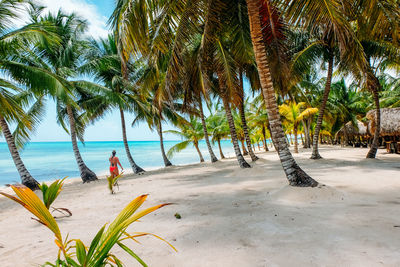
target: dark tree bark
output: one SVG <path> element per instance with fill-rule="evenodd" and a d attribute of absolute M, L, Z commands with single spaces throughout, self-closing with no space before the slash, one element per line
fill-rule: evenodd
<path fill-rule="evenodd" d="M 200 162 L 204 162 L 204 159 L 198 145 L 198 142 L 194 142 L 194 145 L 198 153 L 200 160 Z"/>
<path fill-rule="evenodd" d="M 131 166 L 133 171 L 135 174 L 139 174 L 145 172 L 142 168 L 137 165 L 133 159 L 132 155 L 131 155 L 127 139 L 126 131 L 126 127 L 124 113 L 122 109 L 123 108 L 120 108 L 120 112 L 122 131 L 123 141 L 124 145 L 128 160 Z"/>
<path fill-rule="evenodd" d="M 26 168 L 20 156 L 17 148 L 15 144 L 14 138 L 11 132 L 5 119 L 1 116 L 0 117 L 0 128 L 1 128 L 9 149 L 11 155 L 13 160 L 21 179 L 21 183 L 32 190 L 36 190 L 39 189 L 39 183 L 34 179 Z"/>
<path fill-rule="evenodd" d="M 163 159 L 165 167 L 172 166 L 172 164 L 167 157 L 165 153 L 165 151 L 163 141 L 162 127 L 161 120 L 159 120 L 157 129 L 160 139 L 160 146 Z"/>
<path fill-rule="evenodd" d="M 239 78 L 240 98 L 239 111 L 240 113 L 243 130 L 247 146 L 248 153 L 253 161 L 255 161 L 259 159 L 254 153 L 252 148 L 251 147 L 251 140 L 249 135 L 247 123 L 245 115 L 244 98 L 244 91 L 242 70 L 240 70 L 239 73 Z M 245 156 L 246 155 L 244 151 L 245 151 L 243 148 L 243 152 Z"/>
<path fill-rule="evenodd" d="M 333 55 L 332 52 L 328 61 L 328 71 L 327 78 L 325 86 L 323 98 L 321 104 L 319 108 L 319 112 L 317 120 L 317 123 L 314 131 L 313 144 L 313 149 L 311 159 L 320 159 L 322 158 L 318 150 L 318 142 L 320 131 L 322 124 L 324 114 L 331 87 L 332 76 L 333 70 Z"/>
<path fill-rule="evenodd" d="M 74 155 L 80 171 L 80 175 L 83 182 L 84 183 L 93 181 L 98 180 L 98 179 L 95 173 L 87 167 L 82 158 L 79 150 L 76 137 L 76 133 L 75 120 L 73 114 L 71 106 L 67 106 L 67 112 L 69 120 L 70 128 L 70 133 L 72 144 Z"/>
<path fill-rule="evenodd" d="M 219 150 L 221 158 L 221 159 L 225 159 L 225 157 L 222 151 L 221 144 L 220 143 L 220 139 L 218 139 L 217 143 L 218 141 L 218 144 Z"/>
<path fill-rule="evenodd" d="M 248 9 L 251 35 L 257 66 L 259 72 L 263 98 L 266 106 L 271 130 L 271 135 L 281 161 L 283 169 L 291 186 L 316 186 L 319 184 L 302 170 L 297 164 L 290 152 L 285 137 L 281 122 L 271 75 L 268 59 L 266 53 L 266 46 L 263 39 L 260 17 L 260 0 L 246 0 Z M 265 1 L 263 2 L 269 5 L 269 1 Z"/>
<path fill-rule="evenodd" d="M 240 151 L 239 145 L 238 144 L 238 140 L 234 123 L 229 102 L 228 96 L 227 96 L 224 88 L 223 87 L 219 89 L 223 92 L 221 92 L 221 98 L 222 98 L 225 111 L 228 123 L 230 129 L 231 137 L 236 157 L 241 168 L 249 168 L 251 167 L 245 160 L 243 156 Z M 223 86 L 220 81 L 220 87 Z"/>
<path fill-rule="evenodd" d="M 263 124 L 262 130 L 263 138 L 263 142 L 265 151 L 269 152 L 267 151 L 269 151 L 268 145 L 267 147 L 266 136 L 266 130 L 264 125 Z"/>
<path fill-rule="evenodd" d="M 373 139 L 372 144 L 366 158 L 375 158 L 376 156 L 379 144 L 380 131 L 381 119 L 381 115 L 379 99 L 379 91 L 381 86 L 378 79 L 377 78 L 373 73 L 374 72 L 370 71 L 369 76 L 370 81 L 369 84 L 369 88 L 373 96 L 374 102 L 376 109 L 375 117 L 376 119 L 376 126 Z"/>
<path fill-rule="evenodd" d="M 208 134 L 207 127 L 204 114 L 203 111 L 202 100 L 200 94 L 199 97 L 199 105 L 200 115 L 204 133 L 204 137 L 206 142 L 209 154 L 210 154 L 211 162 L 217 162 L 218 160 L 213 151 L 211 144 L 209 140 L 209 136 Z"/>

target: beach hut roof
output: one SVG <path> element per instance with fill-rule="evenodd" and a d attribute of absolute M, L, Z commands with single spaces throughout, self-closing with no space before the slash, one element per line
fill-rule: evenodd
<path fill-rule="evenodd" d="M 362 122 L 357 120 L 357 127 L 354 127 L 351 121 L 345 124 L 337 133 L 336 135 L 339 136 L 343 136 L 344 134 L 344 127 L 346 127 L 346 130 L 349 137 L 351 137 L 357 135 L 361 135 L 363 136 L 369 134 L 368 131 L 367 126 L 365 126 Z"/>
<path fill-rule="evenodd" d="M 381 128 L 380 135 L 383 136 L 400 136 L 400 108 L 382 108 L 381 111 Z M 367 119 L 370 121 L 369 125 L 369 129 L 372 134 L 374 133 L 376 124 L 376 110 L 370 110 L 366 115 Z"/>

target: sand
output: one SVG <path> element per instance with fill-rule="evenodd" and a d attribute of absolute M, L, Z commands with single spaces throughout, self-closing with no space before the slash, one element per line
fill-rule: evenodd
<path fill-rule="evenodd" d="M 70 208 L 74 216 L 58 220 L 63 235 L 69 233 L 70 238 L 81 238 L 87 245 L 103 224 L 110 222 L 129 201 L 140 194 L 150 194 L 144 208 L 161 203 L 172 202 L 176 204 L 163 208 L 135 223 L 129 228 L 130 232 L 147 231 L 160 235 L 173 244 L 179 251 L 174 251 L 164 243 L 152 237 L 143 237 L 140 244 L 128 242 L 129 246 L 150 266 L 363 266 L 400 266 L 400 156 L 379 151 L 378 160 L 365 159 L 367 149 L 322 146 L 321 153 L 324 159 L 316 161 L 309 160 L 311 150 L 302 150 L 295 156 L 300 166 L 322 184 L 317 188 L 294 188 L 288 186 L 277 156 L 274 152 L 258 153 L 260 160 L 252 164 L 252 169 L 240 169 L 234 159 L 223 160 L 213 164 L 209 163 L 178 166 L 152 171 L 140 176 L 129 176 L 120 181 L 120 190 L 114 195 L 109 194 L 105 180 L 83 185 L 77 180 L 67 184 L 53 206 Z M 0 201 L 0 266 L 35 266 L 56 258 L 57 248 L 53 242 L 54 238 L 49 230 L 30 219 L 30 213 L 1 196 Z M 127 266 L 140 266 L 135 261 L 129 258 L 125 252 L 115 249 L 115 253 L 121 256 Z M 176 219 L 174 213 L 179 213 L 183 218 Z"/>

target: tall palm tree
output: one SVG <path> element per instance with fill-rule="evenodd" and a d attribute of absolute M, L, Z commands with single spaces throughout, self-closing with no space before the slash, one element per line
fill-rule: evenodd
<path fill-rule="evenodd" d="M 133 87 L 132 82 L 127 81 L 123 78 L 122 69 L 122 61 L 117 48 L 116 41 L 113 35 L 109 35 L 107 39 L 91 40 L 89 51 L 85 56 L 87 62 L 82 66 L 80 68 L 80 72 L 93 75 L 97 81 L 104 84 L 104 85 L 111 90 L 105 95 L 104 103 L 109 103 L 108 109 L 118 108 L 120 114 L 122 134 L 123 141 L 127 157 L 134 173 L 136 174 L 144 172 L 144 171 L 134 160 L 131 153 L 127 138 L 125 116 L 125 112 L 140 112 L 143 108 L 141 101 L 143 100 L 138 93 Z M 131 74 L 131 79 L 135 79 L 136 71 L 138 73 L 139 63 L 134 64 L 128 64 L 127 67 Z"/>
<path fill-rule="evenodd" d="M 0 133 L 3 133 L 13 160 L 21 179 L 21 183 L 33 190 L 38 189 L 38 183 L 32 176 L 25 166 L 20 156 L 18 149 L 22 147 L 24 143 L 28 141 L 32 130 L 39 121 L 40 116 L 43 115 L 43 109 L 44 101 L 41 93 L 36 99 L 30 90 L 30 82 L 36 79 L 34 74 L 30 73 L 25 79 L 12 78 L 25 86 L 21 86 L 3 77 L 0 80 Z M 10 24 L 10 21 L 17 19 L 23 11 L 25 1 L 17 0 L 3 0 L 0 4 L 0 69 L 4 72 L 12 76 L 14 67 L 28 63 L 19 56 L 28 52 L 36 42 L 43 41 L 57 43 L 59 40 L 53 31 L 53 25 L 32 20 L 31 22 L 17 29 Z M 17 123 L 17 127 L 13 135 L 9 127 L 9 123 Z M 27 11 L 33 14 L 35 6 Z M 23 110 L 30 106 L 28 111 Z"/>
<path fill-rule="evenodd" d="M 49 23 L 54 25 L 56 32 L 60 39 L 59 45 L 46 41 L 36 44 L 35 49 L 27 54 L 23 59 L 30 63 L 26 65 L 7 62 L 8 70 L 14 79 L 18 81 L 23 81 L 33 90 L 47 93 L 56 100 L 58 108 L 58 121 L 64 129 L 70 134 L 75 157 L 83 182 L 88 182 L 97 180 L 96 174 L 87 167 L 83 160 L 78 147 L 77 141 L 77 137 L 82 140 L 84 127 L 90 116 L 81 108 L 84 106 L 89 107 L 89 102 L 83 103 L 92 92 L 92 96 L 98 90 L 103 90 L 102 86 L 92 83 L 84 81 L 71 79 L 78 75 L 78 68 L 88 44 L 82 38 L 88 23 L 74 14 L 66 15 L 60 11 L 55 15 L 49 14 L 37 19 L 42 23 Z M 66 128 L 69 124 L 69 130 Z"/>
<path fill-rule="evenodd" d="M 204 137 L 204 133 L 202 128 L 202 124 L 193 116 L 190 116 L 190 119 L 176 125 L 181 131 L 173 130 L 168 130 L 164 132 L 171 133 L 179 136 L 184 140 L 170 148 L 167 154 L 170 157 L 172 157 L 174 153 L 181 151 L 186 148 L 189 144 L 193 144 L 199 156 L 200 162 L 205 162 L 201 152 L 199 148 L 199 141 Z"/>
<path fill-rule="evenodd" d="M 251 0 L 247 0 L 247 5 L 250 24 L 250 30 L 257 66 L 259 71 L 262 93 L 267 110 L 271 131 L 271 135 L 290 185 L 295 186 L 316 186 L 318 183 L 303 171 L 296 163 L 289 150 L 282 127 L 275 95 L 274 85 L 273 85 L 269 63 L 266 53 L 266 45 L 268 45 L 268 41 L 274 40 L 278 42 L 277 38 L 282 38 L 282 32 L 280 32 L 280 21 L 277 9 L 273 7 L 269 1 Z"/>

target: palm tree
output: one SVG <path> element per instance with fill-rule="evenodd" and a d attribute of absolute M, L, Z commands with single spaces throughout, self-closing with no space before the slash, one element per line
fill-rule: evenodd
<path fill-rule="evenodd" d="M 43 95 L 37 92 L 34 95 L 30 88 L 30 82 L 35 79 L 34 73 L 23 79 L 13 78 L 21 84 L 26 85 L 25 89 L 21 86 L 4 78 L 0 78 L 0 129 L 4 136 L 13 160 L 21 179 L 21 183 L 33 190 L 38 189 L 38 183 L 32 176 L 25 166 L 20 156 L 18 149 L 22 147 L 29 139 L 31 132 L 35 129 L 35 125 L 39 123 L 39 119 L 43 113 L 43 108 L 44 102 Z M 1 70 L 12 76 L 14 66 L 27 63 L 25 60 L 22 64 L 20 55 L 26 53 L 37 41 L 43 41 L 57 43 L 59 39 L 52 31 L 53 29 L 52 25 L 36 21 L 32 21 L 28 24 L 20 28 L 15 29 L 9 22 L 19 17 L 19 13 L 23 11 L 24 1 L 16 0 L 5 0 L 0 2 L 0 66 Z M 9 128 L 9 123 L 18 123 L 15 131 L 13 135 Z M 28 111 L 23 110 L 30 106 Z M 34 9 L 30 9 L 29 13 Z"/>
<path fill-rule="evenodd" d="M 318 112 L 318 108 L 304 108 L 306 103 L 302 102 L 301 102 L 297 104 L 294 102 L 290 102 L 286 104 L 282 104 L 279 108 L 279 110 L 282 116 L 291 124 L 293 128 L 294 138 L 294 152 L 298 154 L 298 140 L 297 142 L 299 124 L 305 119 L 312 116 L 313 115 Z"/>
<path fill-rule="evenodd" d="M 127 157 L 134 173 L 137 174 L 144 172 L 142 168 L 136 164 L 131 154 L 127 138 L 125 116 L 125 112 L 140 112 L 144 107 L 141 103 L 143 100 L 138 92 L 134 89 L 132 83 L 123 79 L 121 58 L 118 52 L 115 39 L 113 35 L 109 35 L 107 39 L 91 40 L 89 51 L 85 56 L 87 62 L 82 66 L 80 68 L 80 72 L 93 75 L 97 81 L 104 84 L 104 85 L 111 90 L 104 96 L 104 103 L 109 103 L 108 109 L 118 108 L 120 115 L 123 141 Z M 134 64 L 128 64 L 127 67 L 133 79 L 136 74 L 135 68 L 139 69 L 139 63 Z"/>
<path fill-rule="evenodd" d="M 282 37 L 279 17 L 277 9 L 273 7 L 269 1 L 251 0 L 247 0 L 247 5 L 250 24 L 250 30 L 257 66 L 259 71 L 262 93 L 267 110 L 270 126 L 272 138 L 276 148 L 286 175 L 291 186 L 316 186 L 318 183 L 303 171 L 296 163 L 289 150 L 282 127 L 275 95 L 274 85 L 273 85 L 269 63 L 266 53 L 266 49 L 267 41 L 275 40 Z"/>
<path fill-rule="evenodd" d="M 173 130 L 168 130 L 164 133 L 171 133 L 179 136 L 185 140 L 171 147 L 167 153 L 167 156 L 172 157 L 174 153 L 181 151 L 186 148 L 189 144 L 193 144 L 197 151 L 199 156 L 200 162 L 205 162 L 201 152 L 199 148 L 199 142 L 204 136 L 204 132 L 201 124 L 194 116 L 190 116 L 189 122 L 186 120 L 176 125 L 181 131 Z"/>
<path fill-rule="evenodd" d="M 57 15 L 49 14 L 43 17 L 38 18 L 39 23 L 48 23 L 53 24 L 60 39 L 59 45 L 46 41 L 36 44 L 34 50 L 24 55 L 23 60 L 30 63 L 26 65 L 7 62 L 7 69 L 15 80 L 24 82 L 33 90 L 47 93 L 56 100 L 58 110 L 57 119 L 63 128 L 70 134 L 74 153 L 77 164 L 79 168 L 81 177 L 84 183 L 97 180 L 96 174 L 87 167 L 83 160 L 79 150 L 76 138 L 78 137 L 82 142 L 84 128 L 92 115 L 83 111 L 83 107 L 89 108 L 91 102 L 93 107 L 99 104 L 98 101 L 91 101 L 84 103 L 91 94 L 93 98 L 97 90 L 104 90 L 102 86 L 89 82 L 78 80 L 71 80 L 78 75 L 78 66 L 82 59 L 82 55 L 88 47 L 88 42 L 81 40 L 87 26 L 87 22 L 79 18 L 74 14 L 68 15 L 58 12 Z M 69 124 L 69 130 L 66 128 Z"/>
<path fill-rule="evenodd" d="M 226 117 L 222 111 L 221 110 L 217 110 L 207 118 L 207 126 L 212 136 L 212 140 L 213 144 L 218 143 L 219 150 L 221 158 L 222 159 L 226 158 L 225 157 L 222 151 L 221 142 L 221 140 L 226 139 L 229 137 L 229 132 L 230 132 Z"/>

